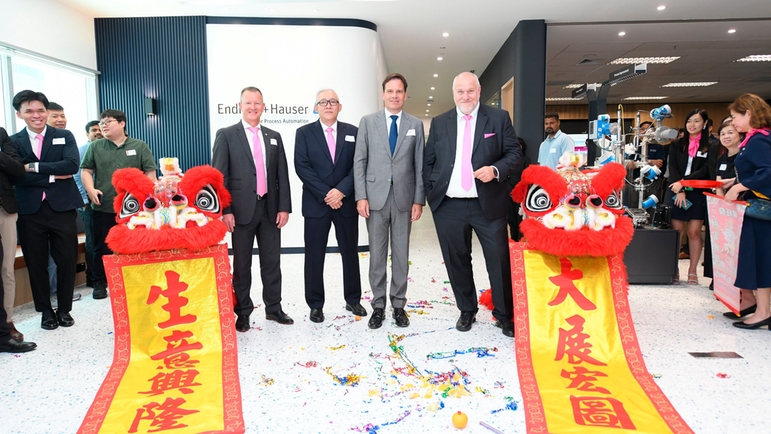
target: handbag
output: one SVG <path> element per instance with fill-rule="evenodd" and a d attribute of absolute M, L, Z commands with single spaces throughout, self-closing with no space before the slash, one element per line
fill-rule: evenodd
<path fill-rule="evenodd" d="M 745 215 L 755 219 L 767 221 L 771 221 L 771 201 L 763 199 L 755 198 L 757 199 L 748 199 L 747 201 L 748 205 L 745 211 Z"/>
<path fill-rule="evenodd" d="M 771 221 L 771 201 L 763 194 L 753 190 L 751 190 L 755 195 L 760 197 L 750 199 L 746 199 L 747 207 L 745 211 L 745 215 L 754 219 L 767 221 Z M 739 182 L 738 171 L 734 166 L 734 172 L 736 176 L 736 181 Z"/>

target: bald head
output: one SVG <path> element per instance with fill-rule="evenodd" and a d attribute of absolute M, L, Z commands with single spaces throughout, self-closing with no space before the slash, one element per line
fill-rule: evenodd
<path fill-rule="evenodd" d="M 453 97 L 456 105 L 461 112 L 465 114 L 470 114 L 478 105 L 481 92 L 481 86 L 477 76 L 470 72 L 463 72 L 455 77 L 453 81 Z"/>

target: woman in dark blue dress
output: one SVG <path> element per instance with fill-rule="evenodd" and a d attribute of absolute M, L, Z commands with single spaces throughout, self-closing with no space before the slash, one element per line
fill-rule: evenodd
<path fill-rule="evenodd" d="M 735 182 L 726 193 L 727 200 L 743 199 L 763 198 L 768 199 L 771 195 L 771 107 L 755 94 L 744 94 L 729 106 L 733 124 L 738 131 L 746 133 L 746 137 L 734 162 L 737 176 Z M 734 326 L 746 329 L 754 329 L 766 326 L 771 330 L 771 248 L 768 244 L 771 240 L 771 222 L 750 217 L 745 214 L 740 239 L 735 286 L 743 289 L 754 290 L 757 304 L 755 313 L 744 321 L 734 322 Z"/>

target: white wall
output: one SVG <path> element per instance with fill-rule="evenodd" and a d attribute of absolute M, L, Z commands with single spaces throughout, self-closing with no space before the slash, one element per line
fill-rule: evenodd
<path fill-rule="evenodd" d="M 93 17 L 84 14 L 55 0 L 0 0 L 0 8 L 3 18 L 0 27 L 0 44 L 6 44 L 64 61 L 83 67 L 96 70 L 96 56 L 94 22 Z"/>

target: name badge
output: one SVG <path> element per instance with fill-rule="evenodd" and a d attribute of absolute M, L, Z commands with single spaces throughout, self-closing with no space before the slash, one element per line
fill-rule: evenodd
<path fill-rule="evenodd" d="M 350 135 L 346 135 L 345 137 L 345 141 L 348 142 L 355 142 L 355 140 L 354 136 Z"/>
<path fill-rule="evenodd" d="M 273 138 L 270 139 L 270 144 L 276 146 L 277 146 L 277 139 Z"/>
<path fill-rule="evenodd" d="M 136 150 L 126 150 L 126 155 L 129 156 L 135 156 L 136 154 Z"/>
<path fill-rule="evenodd" d="M 550 148 L 550 154 L 558 153 L 557 152 L 557 148 Z"/>
<path fill-rule="evenodd" d="M 406 136 L 415 136 L 416 134 L 415 130 L 413 129 L 409 129 L 406 134 Z"/>
<path fill-rule="evenodd" d="M 707 158 L 707 152 L 701 153 L 703 152 L 697 152 L 697 158 Z"/>
<path fill-rule="evenodd" d="M 721 171 L 725 171 L 727 168 L 727 164 L 722 164 L 720 165 L 718 170 Z"/>
<path fill-rule="evenodd" d="M 55 145 L 64 145 L 66 142 L 65 138 L 61 138 L 54 138 L 52 144 Z"/>

